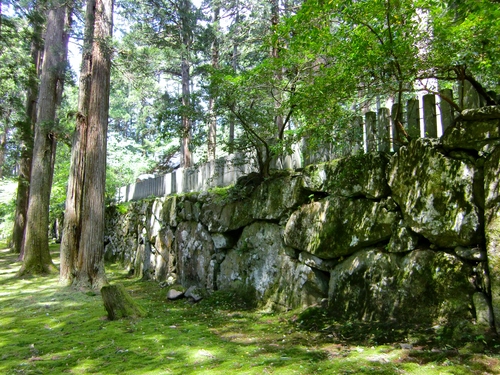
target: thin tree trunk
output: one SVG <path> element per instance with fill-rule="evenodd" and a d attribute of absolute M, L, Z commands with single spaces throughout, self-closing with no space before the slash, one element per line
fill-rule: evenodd
<path fill-rule="evenodd" d="M 214 106 L 215 98 L 211 96 L 209 100 L 208 107 L 209 117 L 208 140 L 208 160 L 215 160 L 216 154 L 216 143 L 217 123 L 217 119 L 214 110 Z M 218 36 L 219 32 L 220 10 L 219 6 L 215 4 L 213 12 L 213 16 L 214 38 L 212 44 L 212 50 L 211 63 L 213 69 L 217 69 L 219 64 L 219 49 Z"/>
<path fill-rule="evenodd" d="M 191 121 L 187 113 L 190 105 L 190 90 L 189 83 L 190 79 L 189 64 L 187 58 L 183 58 L 181 65 L 182 79 L 182 103 L 183 107 L 182 120 L 182 141 L 181 145 L 182 155 L 182 166 L 185 168 L 192 166 L 192 157 L 190 149 L 191 133 Z"/>
<path fill-rule="evenodd" d="M 78 255 L 77 271 L 74 284 L 81 287 L 98 289 L 107 284 L 104 266 L 104 223 L 106 168 L 106 150 L 109 106 L 111 55 L 112 18 L 113 0 L 97 0 L 95 6 L 94 37 L 92 51 L 91 77 L 89 103 L 87 123 L 87 138 L 85 152 L 82 207 L 81 214 L 81 237 Z"/>
<path fill-rule="evenodd" d="M 40 75 L 43 50 L 41 43 L 42 35 L 42 25 L 38 22 L 33 23 L 33 31 L 31 43 L 31 52 L 30 52 L 35 74 L 30 75 L 29 80 L 26 98 L 26 120 L 20 124 L 18 128 L 20 135 L 20 140 L 21 156 L 19 164 L 19 171 L 16 204 L 16 208 L 12 238 L 11 243 L 11 251 L 20 255 L 21 260 L 24 254 L 23 241 L 26 223 L 29 199 L 29 190 L 33 152 L 33 133 L 37 115 L 37 102 L 39 90 L 38 79 Z M 38 7 L 35 11 L 39 11 Z"/>
<path fill-rule="evenodd" d="M 6 117 L 5 125 L 3 131 L 0 136 L 0 180 L 3 176 L 3 168 L 5 160 L 5 156 L 7 141 L 7 136 L 10 129 L 9 130 L 9 126 L 10 110 Z"/>
<path fill-rule="evenodd" d="M 192 166 L 192 157 L 190 149 L 191 135 L 191 121 L 189 113 L 190 105 L 190 81 L 191 83 L 190 71 L 191 30 L 189 17 L 191 4 L 189 0 L 181 0 L 180 8 L 182 49 L 183 48 L 181 65 L 182 93 L 182 104 L 183 108 L 182 119 L 182 139 L 181 143 L 182 157 L 182 166 L 185 168 Z"/>
<path fill-rule="evenodd" d="M 63 83 L 64 73 L 67 54 L 68 30 L 67 25 L 69 12 L 65 2 L 58 0 L 53 0 L 51 8 L 48 12 L 43 64 L 42 68 L 35 133 L 29 202 L 25 235 L 23 264 L 18 275 L 33 273 L 42 274 L 56 271 L 57 269 L 52 262 L 48 244 L 49 207 L 51 184 L 53 172 L 52 165 L 54 145 L 56 138 L 54 132 L 54 127 L 60 90 Z"/>
<path fill-rule="evenodd" d="M 275 119 L 275 122 L 277 130 L 277 137 L 280 141 L 282 139 L 284 130 L 284 120 L 282 114 L 280 113 L 281 107 L 281 100 L 282 94 L 279 87 L 273 90 L 273 96 L 275 99 L 275 108 L 277 112 Z M 280 17 L 279 12 L 279 0 L 271 0 L 271 24 L 272 32 L 276 34 L 276 27 L 278 26 Z M 271 53 L 271 57 L 275 59 L 279 58 L 279 51 L 278 40 L 277 38 L 272 46 Z M 275 81 L 278 85 L 282 80 L 283 76 L 281 71 L 275 71 Z"/>
<path fill-rule="evenodd" d="M 76 125 L 72 140 L 71 161 L 64 215 L 63 231 L 60 250 L 61 254 L 60 261 L 60 283 L 64 285 L 69 285 L 72 283 L 77 270 L 77 262 L 80 243 L 81 227 L 81 210 L 84 174 L 84 160 L 86 144 L 91 75 L 93 37 L 94 31 L 94 14 L 95 0 L 87 0 L 85 20 L 84 41 L 80 76 L 78 112 L 76 119 Z"/>
<path fill-rule="evenodd" d="M 234 149 L 235 133 L 235 116 L 232 114 L 230 114 L 229 123 L 229 153 L 233 153 Z M 232 64 L 233 72 L 236 73 L 238 65 L 238 44 L 236 39 L 233 43 L 232 60 Z M 240 1 L 236 0 L 235 9 L 236 7 L 235 22 L 238 28 L 238 25 L 240 16 L 239 11 L 239 2 Z"/>

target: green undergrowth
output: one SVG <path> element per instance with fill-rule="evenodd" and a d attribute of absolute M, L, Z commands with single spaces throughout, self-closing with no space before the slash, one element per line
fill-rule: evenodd
<path fill-rule="evenodd" d="M 99 293 L 89 293 L 58 286 L 56 276 L 15 278 L 15 273 L 21 264 L 6 250 L 0 250 L 0 374 L 305 374 L 500 374 L 500 356 L 489 347 L 476 346 L 477 342 L 458 347 L 448 345 L 441 347 L 435 342 L 428 345 L 410 345 L 407 340 L 408 333 L 395 338 L 403 341 L 376 343 L 367 333 L 363 336 L 357 328 L 332 324 L 315 309 L 306 312 L 270 313 L 256 310 L 252 299 L 236 291 L 216 292 L 195 305 L 186 300 L 166 301 L 166 289 L 153 282 L 141 281 L 127 277 L 127 273 L 116 266 L 108 266 L 107 273 L 111 283 L 122 283 L 131 295 L 148 313 L 146 318 L 109 321 Z M 372 328 L 364 326 L 365 333 Z"/>

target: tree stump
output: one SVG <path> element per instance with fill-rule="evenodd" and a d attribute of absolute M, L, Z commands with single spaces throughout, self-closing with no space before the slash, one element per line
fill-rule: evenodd
<path fill-rule="evenodd" d="M 136 303 L 121 284 L 109 285 L 101 288 L 101 293 L 105 308 L 108 314 L 108 318 L 111 320 L 121 319 L 127 317 L 142 317 L 146 315 L 145 310 Z"/>

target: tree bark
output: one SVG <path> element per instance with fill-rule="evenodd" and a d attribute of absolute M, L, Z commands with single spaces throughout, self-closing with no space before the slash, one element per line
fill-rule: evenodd
<path fill-rule="evenodd" d="M 81 229 L 81 209 L 83 188 L 84 172 L 84 161 L 86 145 L 91 76 L 92 56 L 92 49 L 94 34 L 94 27 L 95 17 L 94 12 L 95 4 L 95 0 L 87 0 L 85 19 L 85 26 L 81 70 L 80 68 L 80 75 L 78 111 L 76 118 L 76 124 L 72 142 L 70 171 L 66 198 L 62 240 L 60 250 L 61 254 L 60 259 L 60 275 L 59 282 L 64 285 L 70 285 L 73 281 L 77 271 L 77 262 L 80 243 Z"/>
<path fill-rule="evenodd" d="M 181 0 L 180 5 L 180 14 L 182 49 L 181 74 L 182 78 L 182 104 L 183 108 L 182 119 L 182 138 L 181 142 L 182 158 L 182 166 L 185 168 L 192 166 L 192 157 L 190 149 L 191 135 L 191 121 L 189 113 L 190 107 L 190 84 L 191 80 L 190 73 L 190 58 L 192 38 L 192 33 L 189 16 L 191 4 L 189 0 Z"/>
<path fill-rule="evenodd" d="M 229 118 L 229 153 L 232 154 L 234 150 L 235 132 L 235 117 L 231 114 Z M 231 60 L 233 72 L 236 73 L 238 66 L 238 44 L 237 40 L 233 40 L 232 62 Z M 240 22 L 239 6 L 239 2 L 240 1 L 236 0 L 235 9 L 236 7 L 235 21 L 236 27 L 239 27 L 238 23 Z"/>
<path fill-rule="evenodd" d="M 215 98 L 212 95 L 209 99 L 208 108 L 209 117 L 208 124 L 208 160 L 215 160 L 216 154 L 216 145 L 217 123 L 217 118 L 215 114 L 214 109 Z M 219 30 L 220 12 L 220 8 L 218 5 L 214 5 L 213 14 L 213 23 L 214 33 L 211 50 L 212 54 L 211 59 L 211 64 L 213 69 L 217 69 L 219 64 L 219 49 L 218 36 Z"/>
<path fill-rule="evenodd" d="M 94 35 L 92 50 L 91 78 L 87 124 L 87 135 L 85 149 L 84 170 L 81 217 L 81 236 L 77 262 L 77 270 L 73 284 L 80 287 L 98 289 L 107 284 L 104 266 L 104 223 L 106 168 L 106 152 L 108 121 L 110 85 L 111 52 L 112 20 L 113 0 L 96 0 L 95 8 Z"/>
<path fill-rule="evenodd" d="M 29 199 L 29 189 L 31 174 L 31 168 L 33 153 L 33 132 L 37 116 L 37 101 L 39 90 L 38 80 L 41 72 L 41 64 L 43 53 L 43 49 L 41 44 L 42 34 L 42 25 L 36 21 L 32 25 L 33 29 L 30 52 L 33 66 L 34 74 L 30 74 L 26 97 L 26 120 L 22 122 L 18 128 L 20 136 L 21 157 L 19 163 L 19 171 L 16 204 L 16 208 L 12 238 L 10 246 L 13 253 L 20 254 L 20 260 L 23 256 L 23 241 L 26 224 Z M 37 7 L 34 11 L 40 11 Z"/>
<path fill-rule="evenodd" d="M 54 0 L 48 12 L 43 61 L 37 111 L 30 190 L 26 229 L 24 240 L 24 260 L 18 275 L 51 273 L 57 270 L 51 259 L 48 243 L 49 209 L 50 194 L 53 171 L 53 153 L 56 140 L 54 127 L 56 116 L 56 110 L 59 104 L 61 88 L 63 83 L 67 54 L 69 11 L 65 1 Z"/>
<path fill-rule="evenodd" d="M 8 113 L 5 117 L 6 119 L 4 128 L 1 134 L 0 135 L 0 180 L 3 176 L 3 169 L 5 160 L 5 156 L 7 141 L 7 136 L 10 129 L 9 126 L 9 121 L 10 113 Z"/>
<path fill-rule="evenodd" d="M 275 118 L 275 123 L 277 131 L 277 137 L 280 141 L 283 137 L 284 131 L 284 121 L 283 116 L 280 112 L 281 106 L 282 93 L 279 87 L 273 89 L 273 95 L 275 102 L 276 115 Z M 276 33 L 276 29 L 279 23 L 280 16 L 279 11 L 279 0 L 271 0 L 271 28 L 273 33 Z M 271 57 L 276 60 L 279 56 L 279 49 L 278 40 L 277 37 L 272 46 L 271 53 Z M 283 76 L 281 71 L 276 71 L 274 75 L 275 81 L 278 86 L 282 80 Z"/>
<path fill-rule="evenodd" d="M 101 294 L 105 308 L 108 314 L 108 320 L 114 320 L 129 317 L 134 317 L 136 318 L 145 316 L 146 314 L 145 310 L 138 305 L 129 295 L 123 285 L 119 284 L 113 285 L 104 286 L 101 290 Z"/>

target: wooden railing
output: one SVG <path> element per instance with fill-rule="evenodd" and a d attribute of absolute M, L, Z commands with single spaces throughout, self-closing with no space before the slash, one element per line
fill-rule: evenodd
<path fill-rule="evenodd" d="M 423 95 L 420 100 L 409 100 L 403 107 L 398 109 L 398 104 L 394 104 L 391 108 L 379 108 L 377 112 L 369 111 L 362 117 L 355 118 L 352 125 L 355 136 L 345 143 L 341 151 L 333 145 L 327 144 L 313 152 L 308 151 L 306 139 L 300 144 L 293 146 L 293 154 L 279 157 L 272 164 L 273 169 L 293 169 L 302 168 L 308 165 L 326 161 L 358 152 L 396 152 L 401 145 L 402 133 L 398 128 L 395 119 L 396 113 L 406 133 L 413 139 L 418 138 L 437 138 L 455 121 L 451 106 L 446 101 L 437 99 L 435 95 Z M 239 177 L 257 170 L 251 158 L 240 155 L 229 155 L 195 167 L 187 168 L 180 168 L 171 173 L 140 181 L 120 188 L 117 197 L 118 201 L 133 201 L 152 196 L 158 197 L 174 194 L 198 191 L 205 191 L 214 187 L 223 187 L 235 183 Z M 448 97 L 452 98 L 452 92 L 449 90 L 442 93 Z M 481 105 L 477 99 L 477 104 L 468 104 L 468 108 Z"/>

